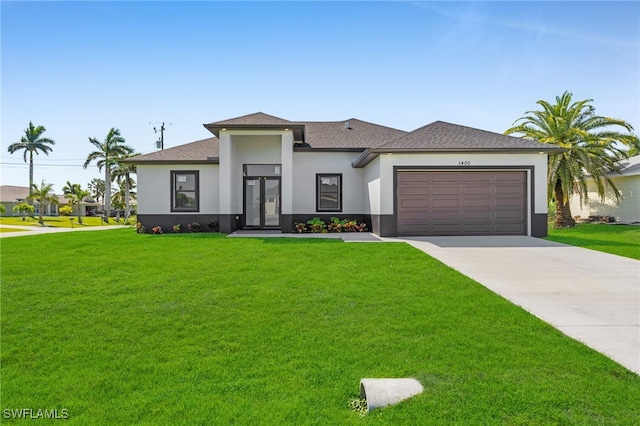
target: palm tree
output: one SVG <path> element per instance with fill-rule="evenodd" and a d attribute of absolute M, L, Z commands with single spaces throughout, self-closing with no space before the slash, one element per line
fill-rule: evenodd
<path fill-rule="evenodd" d="M 124 198 L 125 220 L 128 220 L 130 213 L 130 195 L 131 191 L 135 186 L 135 181 L 130 174 L 136 173 L 136 166 L 122 161 L 137 155 L 136 153 L 131 152 L 116 161 L 112 176 L 112 177 L 117 184 L 122 187 L 122 191 L 124 194 Z"/>
<path fill-rule="evenodd" d="M 514 127 L 506 130 L 504 134 L 519 134 L 524 138 L 531 139 L 544 143 L 554 144 L 564 148 L 564 152 L 549 157 L 548 168 L 548 196 L 556 203 L 555 228 L 572 227 L 576 224 L 570 212 L 569 197 L 577 193 L 581 202 L 588 200 L 587 177 L 592 178 L 596 185 L 598 195 L 603 199 L 608 188 L 618 200 L 621 194 L 607 173 L 619 171 L 619 161 L 629 157 L 631 149 L 638 149 L 640 142 L 637 136 L 633 134 L 633 127 L 623 120 L 596 115 L 590 99 L 572 102 L 572 94 L 566 91 L 562 96 L 556 97 L 556 103 L 552 104 L 543 100 L 537 102 L 543 109 L 539 111 L 528 111 L 525 115 L 514 122 Z M 615 127 L 621 127 L 629 133 L 617 132 Z"/>
<path fill-rule="evenodd" d="M 44 226 L 43 216 L 43 212 L 45 204 L 51 204 L 49 203 L 58 204 L 58 199 L 56 195 L 52 193 L 53 184 L 46 184 L 44 179 L 39 187 L 33 183 L 32 190 L 26 199 L 38 201 L 39 205 L 39 223 Z"/>
<path fill-rule="evenodd" d="M 77 203 L 78 207 L 77 206 L 78 222 L 80 224 L 82 224 L 82 203 L 86 197 L 90 196 L 90 192 L 82 189 L 81 185 L 76 183 L 72 184 L 68 180 L 66 184 L 62 189 L 66 199 L 69 199 L 72 204 Z"/>
<path fill-rule="evenodd" d="M 88 188 L 91 194 L 95 199 L 99 204 L 101 199 L 102 201 L 105 191 L 105 184 L 104 180 L 98 178 L 94 178 L 88 183 Z"/>
<path fill-rule="evenodd" d="M 118 205 L 117 216 L 118 221 L 119 219 L 119 211 L 123 209 L 127 209 L 127 205 L 129 207 L 125 216 L 125 221 L 129 219 L 130 213 L 130 202 L 131 198 L 136 199 L 136 193 L 131 189 L 135 188 L 135 181 L 131 177 L 128 185 L 125 180 L 118 182 L 118 190 L 114 194 L 113 198 L 113 202 L 114 206 Z"/>
<path fill-rule="evenodd" d="M 96 138 L 89 138 L 89 142 L 95 146 L 97 150 L 89 154 L 83 166 L 86 169 L 89 164 L 95 160 L 100 172 L 104 166 L 105 172 L 105 182 L 106 184 L 104 197 L 106 218 L 107 223 L 111 208 L 111 190 L 110 186 L 111 178 L 111 172 L 117 159 L 133 152 L 133 149 L 125 145 L 125 140 L 120 134 L 119 129 L 111 128 L 103 142 L 98 141 Z"/>
<path fill-rule="evenodd" d="M 24 150 L 24 161 L 27 162 L 27 153 L 29 156 L 29 192 L 31 193 L 34 184 L 33 181 L 33 157 L 34 151 L 37 155 L 41 151 L 47 155 L 52 149 L 50 145 L 55 145 L 55 141 L 51 139 L 43 137 L 42 136 L 46 129 L 44 126 L 34 126 L 30 120 L 28 127 L 25 130 L 25 135 L 21 137 L 20 142 L 13 143 L 8 148 L 8 152 L 12 154 L 20 150 Z"/>

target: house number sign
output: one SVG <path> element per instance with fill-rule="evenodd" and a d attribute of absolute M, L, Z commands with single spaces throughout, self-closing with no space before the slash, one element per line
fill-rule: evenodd
<path fill-rule="evenodd" d="M 464 161 L 459 161 L 459 165 L 463 166 L 467 166 L 471 165 L 471 161 L 466 160 Z"/>

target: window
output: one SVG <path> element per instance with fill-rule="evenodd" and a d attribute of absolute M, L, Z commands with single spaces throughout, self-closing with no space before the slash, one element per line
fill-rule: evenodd
<path fill-rule="evenodd" d="M 179 212 L 182 211 L 195 212 L 199 211 L 199 171 L 171 171 L 171 188 L 172 198 L 171 211 Z"/>
<path fill-rule="evenodd" d="M 316 177 L 317 211 L 331 211 L 342 212 L 342 174 L 317 174 Z"/>

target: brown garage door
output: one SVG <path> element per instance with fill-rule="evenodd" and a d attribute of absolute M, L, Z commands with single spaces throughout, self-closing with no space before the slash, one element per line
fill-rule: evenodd
<path fill-rule="evenodd" d="M 398 235 L 525 235 L 527 231 L 526 214 L 527 207 L 526 184 L 526 172 L 520 171 L 399 171 L 397 177 L 397 219 Z"/>

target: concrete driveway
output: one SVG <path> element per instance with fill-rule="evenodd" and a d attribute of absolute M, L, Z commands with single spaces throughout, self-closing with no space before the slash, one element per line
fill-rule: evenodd
<path fill-rule="evenodd" d="M 560 330 L 567 335 L 606 355 L 635 373 L 640 374 L 640 261 L 529 237 L 514 236 L 510 237 L 422 237 L 394 239 L 406 242 L 466 275 Z"/>

